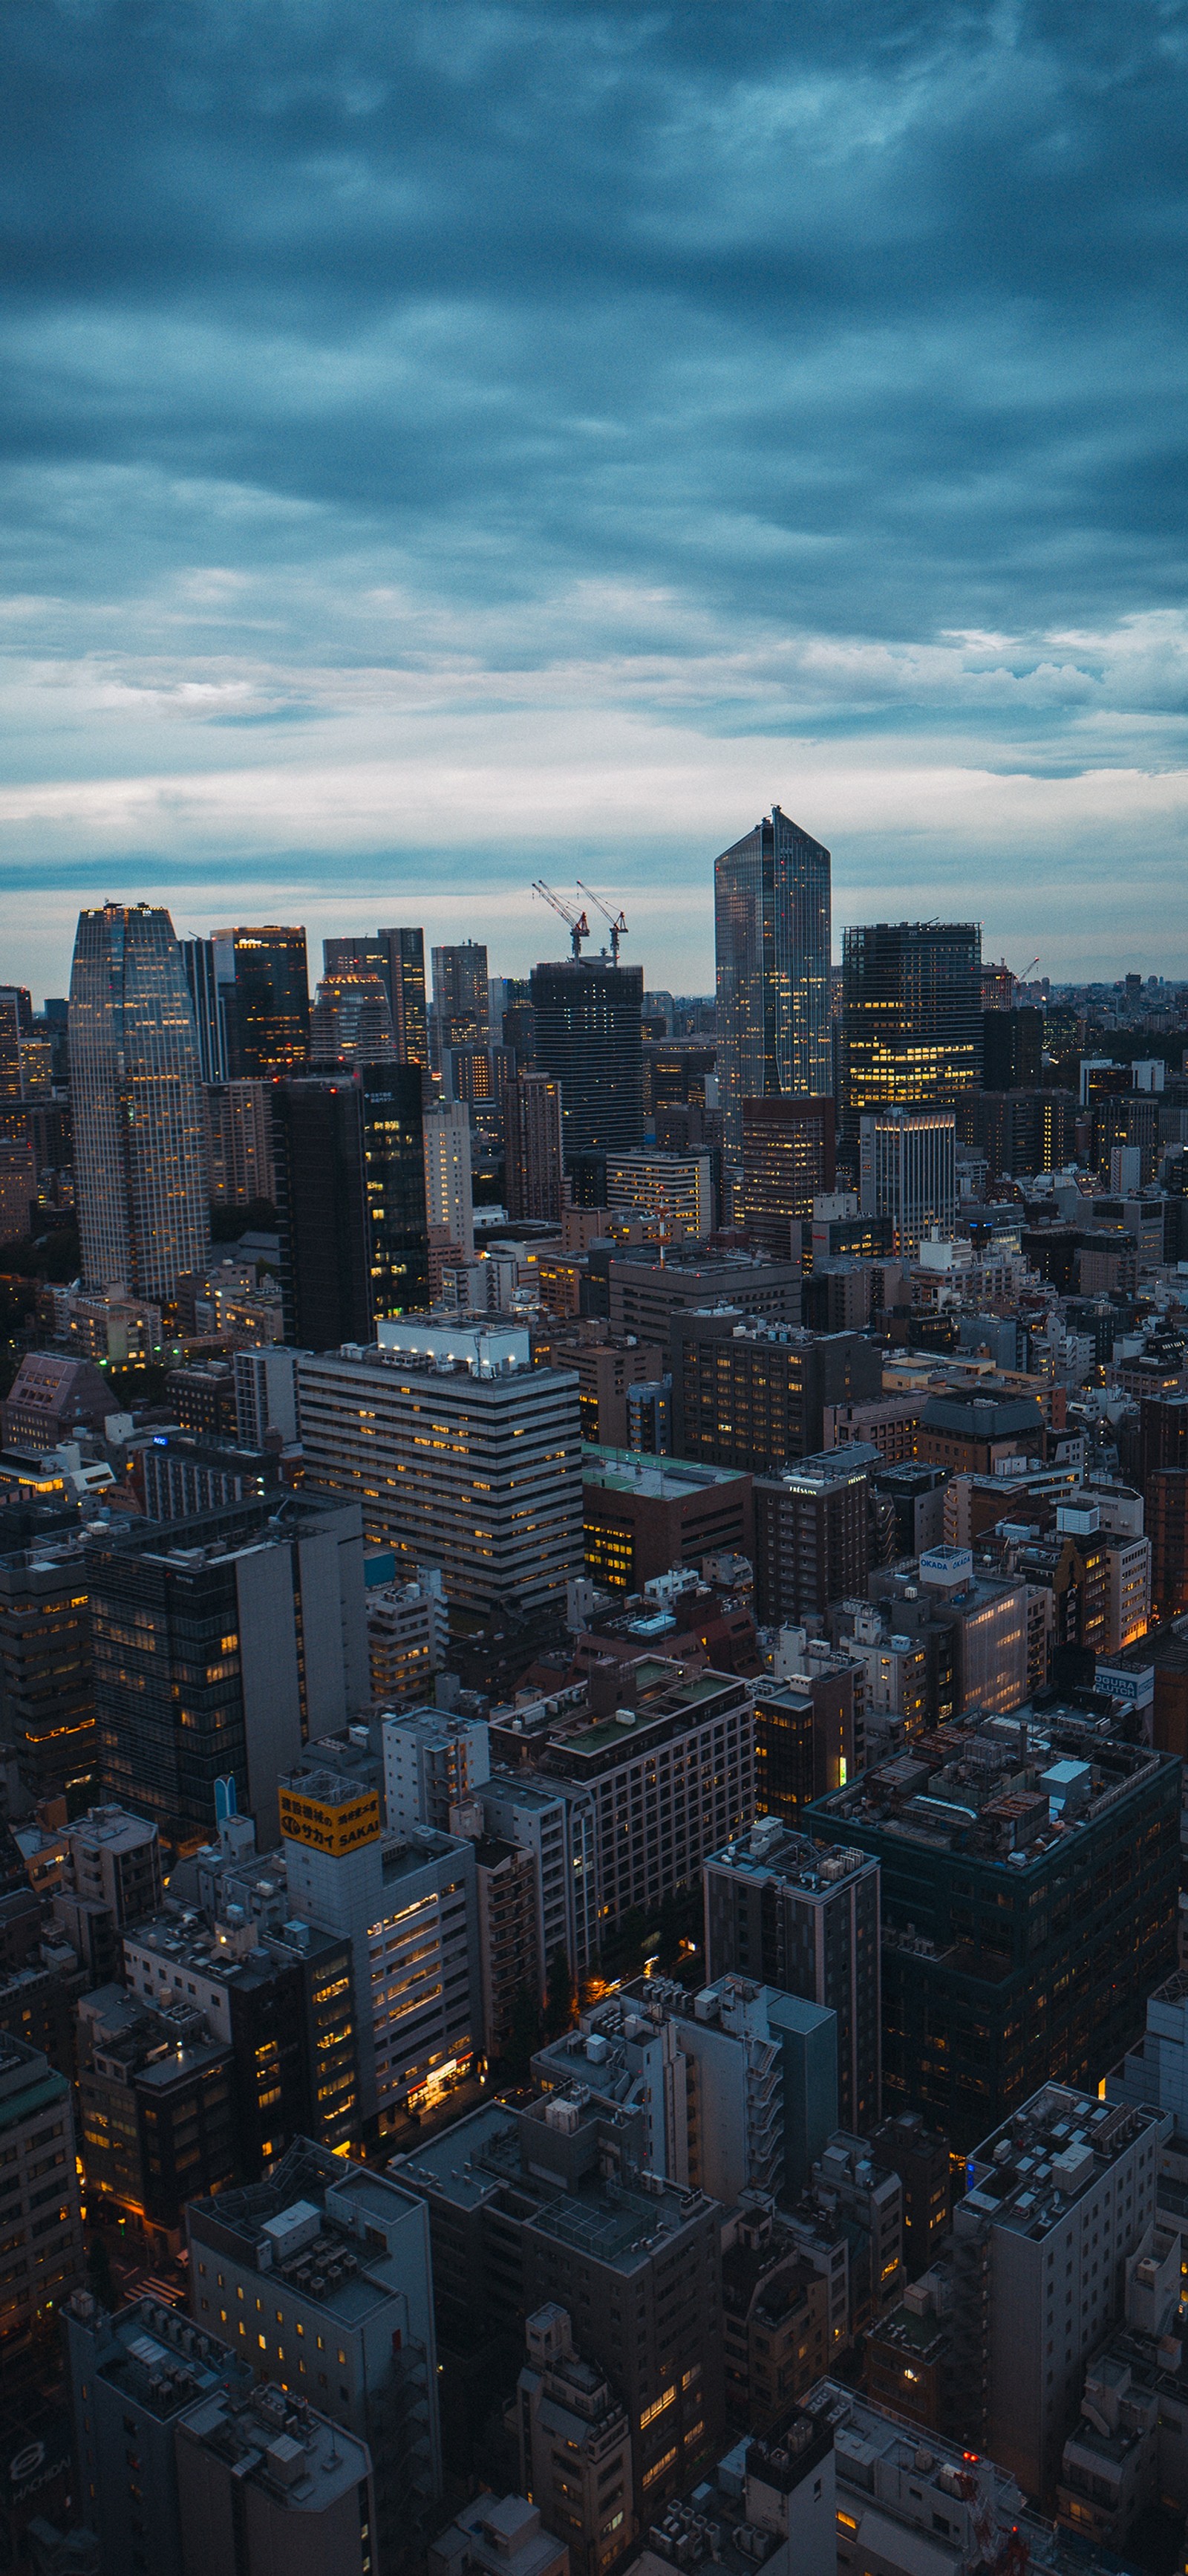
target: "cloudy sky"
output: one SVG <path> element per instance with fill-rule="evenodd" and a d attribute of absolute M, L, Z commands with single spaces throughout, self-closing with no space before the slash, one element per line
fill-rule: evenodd
<path fill-rule="evenodd" d="M 495 969 L 557 951 L 529 880 L 587 878 L 624 903 L 647 981 L 689 991 L 711 983 L 710 861 L 776 799 L 834 850 L 835 921 L 924 912 L 980 915 L 988 949 L 1059 975 L 1188 970 L 1184 397 L 1188 0 L 680 0 L 6 0 L 0 31 L 0 170 L 8 288 L 0 322 L 3 753 L 0 771 L 1 974 L 64 991 L 77 905 L 110 895 L 168 900 L 180 930 L 272 916 L 325 931 L 420 919 L 433 937 L 487 936 Z"/>

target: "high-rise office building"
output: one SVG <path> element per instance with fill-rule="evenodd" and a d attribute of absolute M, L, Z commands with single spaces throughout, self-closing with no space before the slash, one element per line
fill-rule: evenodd
<path fill-rule="evenodd" d="M 379 975 L 388 999 L 398 1062 L 428 1065 L 428 1042 L 423 931 L 419 928 L 394 927 L 369 933 L 339 936 L 323 940 L 324 977 Z"/>
<path fill-rule="evenodd" d="M 330 1075 L 304 1075 L 276 1086 L 273 1098 L 274 1147 L 281 1256 L 281 1285 L 286 1340 L 303 1347 L 332 1348 L 345 1341 L 370 1341 L 373 1321 L 360 1088 L 351 1071 Z"/>
<path fill-rule="evenodd" d="M 376 1064 L 398 1060 L 386 982 L 378 972 L 355 967 L 326 973 L 319 985 L 311 1018 L 310 1065 Z"/>
<path fill-rule="evenodd" d="M 35 1798 L 64 1796 L 75 1812 L 96 1779 L 96 1745 L 89 1602 L 89 1548 L 80 1537 L 65 1535 L 0 1557 L 0 1719 L 4 1741 L 15 1749 L 25 1783 Z"/>
<path fill-rule="evenodd" d="M 428 1298 L 428 1242 L 420 1083 L 417 1068 L 401 1066 L 391 1057 L 330 1075 L 305 1075 L 278 1086 L 274 1095 L 275 1156 L 281 1243 L 281 1281 L 286 1340 L 304 1347 L 324 1350 L 348 1341 L 369 1342 L 378 1319 L 423 1307 Z"/>
<path fill-rule="evenodd" d="M 509 1217 L 560 1223 L 563 1194 L 563 1131 L 561 1088 L 556 1080 L 542 1072 L 520 1071 L 504 1088 L 505 1156 L 505 1196 Z"/>
<path fill-rule="evenodd" d="M 385 934 L 377 933 L 339 936 L 323 939 L 323 978 L 379 975 L 388 992 L 390 967 Z"/>
<path fill-rule="evenodd" d="M 825 1448 L 825 1410 L 878 1397 L 883 1387 L 880 1351 L 857 1331 L 815 1334 L 800 1326 L 742 1313 L 727 1301 L 707 1311 L 673 1312 L 670 1328 L 674 1454 L 680 1459 L 711 1462 L 756 1474 L 772 1474 Z"/>
<path fill-rule="evenodd" d="M 256 1814 L 262 1848 L 276 1835 L 278 1777 L 298 1759 L 303 1745 L 345 1724 L 370 1698 L 360 1522 L 356 1509 L 303 1494 L 274 1507 L 267 1501 L 234 1506 L 189 1522 L 146 1525 L 95 1556 L 91 1585 L 95 1696 L 104 1792 L 132 1811 L 150 1817 L 175 1841 L 209 1841 L 215 1823 L 215 1780 L 234 1776 L 239 1807 Z"/>
<path fill-rule="evenodd" d="M 862 1116 L 860 1123 L 860 1196 L 863 1216 L 890 1219 L 895 1253 L 917 1254 L 923 1236 L 933 1230 L 952 1236 L 957 1208 L 955 1119 L 951 1111 L 890 1105 Z"/>
<path fill-rule="evenodd" d="M 832 1089 L 832 1048 L 830 1032 L 830 853 L 777 807 L 715 861 L 715 936 L 717 967 L 717 1069 L 726 1148 L 736 1154 L 741 1150 L 743 1100 L 828 1095 Z"/>
<path fill-rule="evenodd" d="M 199 1061 L 192 1008 L 169 913 L 160 907 L 111 905 L 80 913 L 72 969 L 69 1022 L 77 1204 L 84 1283 L 102 1288 L 118 1281 L 135 1295 L 170 1298 L 180 1273 L 198 1269 L 206 1251 L 208 1224 Z"/>
<path fill-rule="evenodd" d="M 29 989 L 23 987 L 0 985 L 0 1106 L 51 1098 L 53 1073 L 52 1043 L 44 1028 L 35 1026 Z"/>
<path fill-rule="evenodd" d="M 985 1008 L 982 1017 L 983 1064 L 982 1081 L 986 1091 L 1038 1090 L 1042 1079 L 1043 1013 L 1037 1008 Z"/>
<path fill-rule="evenodd" d="M 197 937 L 178 941 L 181 960 L 193 1011 L 201 1077 L 204 1084 L 223 1083 L 228 1075 L 222 993 L 218 976 L 214 941 Z"/>
<path fill-rule="evenodd" d="M 626 1154 L 607 1154 L 607 1204 L 618 1218 L 637 1216 L 656 1228 L 662 1240 L 703 1242 L 713 1230 L 714 1218 L 711 1157 L 706 1153 L 675 1153 L 640 1150 Z"/>
<path fill-rule="evenodd" d="M 929 922 L 849 926 L 844 935 L 841 1050 L 843 1133 L 855 1142 L 862 1114 L 894 1103 L 908 1108 L 949 1101 L 955 1094 L 976 1089 L 982 1077 L 981 933 L 979 924 Z"/>
<path fill-rule="evenodd" d="M 303 927 L 273 925 L 217 931 L 212 936 L 216 975 L 221 991 L 227 1070 L 232 1078 L 286 1074 L 305 1063 L 308 1055 L 310 1023 L 306 937 Z"/>
<path fill-rule="evenodd" d="M 642 2114 L 628 2107 L 611 2117 L 582 2095 L 551 2095 L 518 2110 L 491 2101 L 392 2164 L 394 2177 L 428 2204 L 438 2329 L 447 2390 L 474 2391 L 476 2426 L 487 2415 L 512 2335 L 519 2337 L 524 2316 L 553 2301 L 581 2319 L 582 2351 L 606 2371 L 625 2403 L 633 2429 L 634 2506 L 654 2515 L 681 2486 L 725 2422 L 720 2293 L 721 2211 L 705 2194 L 646 2173 Z"/>
<path fill-rule="evenodd" d="M 52 2316 L 82 2276 L 84 2260 L 76 2146 L 69 2080 L 51 2068 L 43 2054 L 14 2036 L 0 2036 L 0 2154 L 4 2175 L 3 2264 L 0 2273 L 0 2338 L 5 2343 Z"/>
<path fill-rule="evenodd" d="M 294 1771 L 280 1787 L 280 1823 L 290 1908 L 297 1919 L 329 1930 L 351 1943 L 359 2062 L 359 2105 L 364 2121 L 408 2104 L 436 2100 L 453 2075 L 467 2068 L 482 2044 L 473 1842 L 421 1825 L 399 1840 L 381 1835 L 379 1796 L 329 1768 Z"/>
<path fill-rule="evenodd" d="M 270 1087 L 259 1078 L 206 1084 L 203 1098 L 211 1199 L 213 1204 L 247 1206 L 256 1201 L 275 1202 L 276 1181 L 274 1168 Z"/>
<path fill-rule="evenodd" d="M 432 948 L 433 987 L 431 1021 L 431 1042 L 435 1069 L 440 1066 L 442 1049 L 472 1046 L 487 1047 L 489 1037 L 488 954 L 485 944 L 470 941 Z"/>
<path fill-rule="evenodd" d="M 970 2187 L 954 2209 L 952 2394 L 962 2437 L 1010 2470 L 1025 2492 L 1049 2506 L 1060 2470 L 1062 2447 L 1078 2420 L 1085 2359 L 1121 2319 L 1129 2257 L 1149 2250 L 1156 2207 L 1159 2114 L 1154 2108 L 1111 2103 L 1050 2080 L 1007 2121 L 983 2136 L 967 2169 Z"/>
<path fill-rule="evenodd" d="M 774 1476 L 755 1478 L 755 1613 L 764 1625 L 799 1625 L 807 1618 L 822 1617 L 836 1601 L 865 1593 L 869 1564 L 869 1505 L 871 1472 L 880 1462 L 880 1453 L 869 1444 L 851 1442 L 837 1449 L 803 1457 Z"/>
<path fill-rule="evenodd" d="M 643 969 L 616 965 L 604 956 L 537 963 L 530 978 L 531 1005 L 536 1018 L 536 1065 L 561 1085 L 563 1147 L 567 1165 L 572 1155 L 603 1150 L 626 1153 L 641 1145 L 643 1132 L 642 1015 Z"/>
<path fill-rule="evenodd" d="M 398 1055 L 401 1063 L 428 1067 L 429 1050 L 423 931 L 420 927 L 392 927 L 378 931 L 379 940 L 386 944 L 389 962 L 389 990 Z"/>
<path fill-rule="evenodd" d="M 711 1978 L 730 1972 L 807 1998 L 837 2015 L 839 2123 L 852 2134 L 869 2135 L 881 2117 L 880 1872 L 865 1850 L 822 1848 L 770 1815 L 704 1862 L 706 1965 Z"/>
<path fill-rule="evenodd" d="M 567 1583 L 582 1570 L 581 1452 L 577 1378 L 567 1372 L 529 1366 L 528 1335 L 461 1325 L 408 1327 L 402 1348 L 389 1341 L 365 1355 L 302 1356 L 298 1362 L 299 1401 L 306 1474 L 310 1487 L 358 1498 L 368 1534 L 393 1544 L 410 1574 L 421 1564 L 440 1567 L 449 1600 L 484 1616 L 514 1600 L 527 1611 L 564 1601 Z M 404 1328 L 384 1326 L 385 1337 Z"/>
<path fill-rule="evenodd" d="M 435 1241 L 456 1247 L 468 1260 L 474 1257 L 474 1236 L 469 1107 L 463 1101 L 438 1102 L 423 1114 L 424 1160 L 427 1218 Z"/>
<path fill-rule="evenodd" d="M 368 1220 L 371 1308 L 374 1322 L 426 1307 L 429 1291 L 426 1180 L 419 1067 L 390 1060 L 357 1067 L 362 1128 L 364 1185 Z"/>
<path fill-rule="evenodd" d="M 1107 1736 L 1082 1711 L 1059 1707 L 950 1723 L 913 1735 L 903 1770 L 884 1765 L 815 1804 L 806 1829 L 844 1858 L 868 1853 L 882 1864 L 884 2072 L 891 2110 L 920 2107 L 962 2151 L 971 2148 L 987 2120 L 1003 2120 L 1048 2078 L 1079 2084 L 1096 2079 L 1142 2031 L 1144 1997 L 1176 1964 L 1179 1765 L 1171 1757 Z M 971 1802 L 963 1821 L 955 1822 L 952 1802 L 961 1793 Z"/>
<path fill-rule="evenodd" d="M 374 2466 L 378 2548 L 371 2553 L 374 2568 L 398 2570 L 418 2562 L 428 2513 L 441 2485 L 438 2377 L 427 2229 L 423 2205 L 396 2181 L 300 2140 L 259 2184 L 189 2204 L 190 2304 L 198 2328 L 250 2361 L 259 2381 L 281 2381 L 368 2446 Z M 329 2561 L 355 2574 L 358 2561 Z M 292 2563 L 280 2553 L 270 2565 Z"/>
<path fill-rule="evenodd" d="M 799 1223 L 812 1218 L 814 1199 L 833 1193 L 835 1180 L 835 1115 L 832 1097 L 802 1097 L 743 1101 L 741 1145 L 743 1168 L 742 1221 L 754 1244 L 781 1260 L 800 1247 Z"/>

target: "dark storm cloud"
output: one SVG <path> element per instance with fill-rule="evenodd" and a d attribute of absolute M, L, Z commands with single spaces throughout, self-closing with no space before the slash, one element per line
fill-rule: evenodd
<path fill-rule="evenodd" d="M 1188 39 L 1182 7 L 755 7 L 466 6 L 106 5 L 10 6 L 5 14 L 4 249 L 10 286 L 0 452 L 13 465 L 150 467 L 172 481 L 243 485 L 432 553 L 445 526 L 456 579 L 524 593 L 560 568 L 630 571 L 757 614 L 904 635 L 985 622 L 1026 630 L 1179 598 L 1182 586 L 1185 97 Z"/>
<path fill-rule="evenodd" d="M 65 940 L 70 888 L 133 874 L 167 892 L 250 882 L 260 903 L 395 879 L 495 908 L 493 936 L 535 938 L 519 889 L 542 867 L 653 887 L 665 937 L 688 939 L 687 964 L 653 958 L 657 981 L 706 974 L 705 875 L 711 853 L 777 794 L 834 846 L 837 910 L 986 905 L 988 933 L 1029 951 L 1076 919 L 1080 954 L 1112 954 L 1118 873 L 1152 904 L 1149 964 L 1188 963 L 1184 406 L 1188 0 L 942 0 L 680 0 L 536 0 L 9 0 L 0 17 L 0 633 L 4 636 L 0 811 L 9 884 L 59 891 L 54 940 Z"/>

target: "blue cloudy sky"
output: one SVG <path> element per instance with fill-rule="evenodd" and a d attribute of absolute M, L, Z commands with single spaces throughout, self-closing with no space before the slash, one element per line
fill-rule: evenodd
<path fill-rule="evenodd" d="M 709 861 L 776 798 L 834 849 L 835 918 L 973 911 L 993 952 L 1061 974 L 1188 970 L 1184 402 L 1188 13 L 1187 0 L 682 0 L 6 0 L 0 36 L 6 292 L 0 322 L 0 545 L 3 551 L 2 972 L 62 991 L 78 902 L 151 894 L 189 931 L 226 919 L 304 918 L 312 933 L 419 918 L 434 937 L 484 935 L 508 972 L 555 948 L 527 883 L 588 877 L 624 902 L 649 983 L 699 990 L 712 978 Z"/>

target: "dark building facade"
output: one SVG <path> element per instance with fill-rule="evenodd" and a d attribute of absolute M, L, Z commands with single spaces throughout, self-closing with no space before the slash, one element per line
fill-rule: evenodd
<path fill-rule="evenodd" d="M 630 1152 L 643 1143 L 642 968 L 614 965 L 608 958 L 577 958 L 536 964 L 531 974 L 531 1005 L 536 1018 L 536 1065 L 561 1085 L 564 1157 L 601 1151 Z"/>
<path fill-rule="evenodd" d="M 212 943 L 221 995 L 227 1078 L 266 1077 L 290 1072 L 308 1060 L 310 1020 L 306 939 L 304 928 L 273 925 L 215 933 Z"/>
<path fill-rule="evenodd" d="M 387 947 L 389 991 L 398 1056 L 402 1064 L 429 1066 L 428 1020 L 423 931 L 420 927 L 399 926 L 379 930 L 378 940 Z"/>
<path fill-rule="evenodd" d="M 563 1122 L 561 1085 L 548 1074 L 530 1071 L 516 1073 L 504 1088 L 505 1168 L 505 1198 L 509 1217 L 560 1223 L 563 1194 Z"/>
<path fill-rule="evenodd" d="M 419 1067 L 379 1062 L 332 1074 L 304 1077 L 277 1087 L 273 1101 L 281 1251 L 281 1281 L 286 1340 L 317 1351 L 347 1341 L 370 1343 L 377 1320 L 428 1304 L 428 1243 Z"/>
<path fill-rule="evenodd" d="M 145 1522 L 125 1540 L 94 1552 L 91 1588 L 95 1699 L 103 1793 L 181 1844 L 207 1843 L 215 1826 L 215 1780 L 234 1777 L 238 1807 L 257 1816 L 261 1849 L 276 1838 L 278 1776 L 293 1765 L 306 1742 L 342 1724 L 367 1695 L 367 1655 L 362 1586 L 362 1534 L 356 1507 L 293 1495 L 283 1503 L 247 1502 L 197 1519 L 161 1525 Z"/>
<path fill-rule="evenodd" d="M 851 1443 L 839 1449 L 804 1458 L 775 1477 L 757 1477 L 754 1486 L 755 1536 L 755 1611 L 760 1625 L 800 1625 L 809 1617 L 823 1617 L 835 1602 L 865 1594 L 870 1562 L 870 1474 L 880 1462 L 879 1453 L 867 1444 Z"/>
<path fill-rule="evenodd" d="M 881 2116 L 880 2028 L 879 1871 L 864 1852 L 828 1850 L 771 1816 L 706 1860 L 703 1872 L 707 1971 L 712 1980 L 729 1972 L 804 1997 L 837 2016 L 838 2122 L 851 2135 L 869 2136 Z"/>
<path fill-rule="evenodd" d="M 976 1721 L 914 1737 L 909 1755 L 816 1805 L 806 1823 L 817 1840 L 877 1857 L 882 1870 L 884 2080 L 890 2112 L 917 2106 L 965 2151 L 1049 2080 L 1086 2085 L 1134 2043 L 1143 2027 L 1146 1995 L 1175 1967 L 1179 1866 L 1179 1761 L 1112 1740 L 1108 1724 L 1060 1708 L 1027 1717 L 1026 1737 L 1009 1738 L 1001 1717 L 988 1737 Z M 1050 1822 L 1053 1787 L 1063 1807 L 1059 1832 Z"/>
<path fill-rule="evenodd" d="M 801 1327 L 743 1315 L 733 1306 L 705 1312 L 673 1313 L 671 1327 L 673 1442 L 675 1454 L 766 1475 L 823 1447 L 825 1407 L 875 1398 L 882 1393 L 882 1363 L 880 1351 L 857 1332 L 816 1335 Z"/>
<path fill-rule="evenodd" d="M 983 1061 L 982 1082 L 987 1093 L 1039 1089 L 1042 1077 L 1043 1012 L 1034 1006 L 1015 1009 L 984 1011 L 982 1019 Z"/>
<path fill-rule="evenodd" d="M 791 1096 L 779 1099 L 744 1100 L 742 1105 L 743 1223 L 753 1243 L 785 1260 L 800 1241 L 791 1235 L 791 1226 L 811 1217 L 813 1198 L 833 1192 L 835 1179 L 835 1111 L 832 1097 Z"/>
<path fill-rule="evenodd" d="M 68 1538 L 0 1557 L 0 1719 L 4 1741 L 15 1747 L 26 1785 L 35 1798 L 64 1796 L 72 1814 L 85 1804 L 95 1781 L 97 1744 L 90 1627 L 88 1551 Z"/>
<path fill-rule="evenodd" d="M 843 1133 L 854 1143 L 861 1115 L 890 1105 L 917 1107 L 950 1102 L 954 1095 L 976 1088 L 982 1079 L 981 932 L 977 923 L 926 923 L 851 925 L 844 934 L 841 1055 Z"/>

